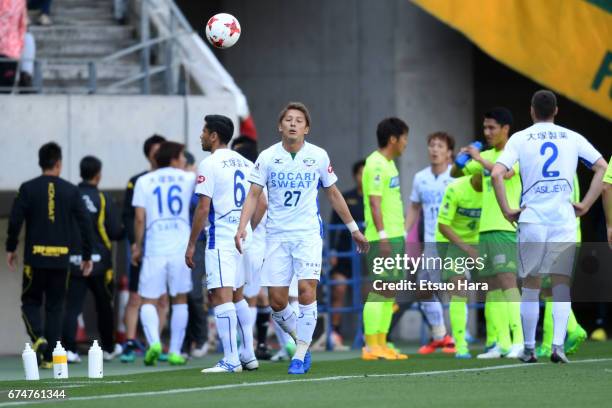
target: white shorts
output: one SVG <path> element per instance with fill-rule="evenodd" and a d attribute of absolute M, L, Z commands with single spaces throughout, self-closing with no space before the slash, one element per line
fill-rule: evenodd
<path fill-rule="evenodd" d="M 519 223 L 518 232 L 518 269 L 520 277 L 533 276 L 544 274 L 557 274 L 571 276 L 573 269 L 576 249 L 577 229 L 576 223 L 572 222 L 568 225 L 552 226 L 530 223 Z"/>
<path fill-rule="evenodd" d="M 288 242 L 284 242 L 266 241 L 266 252 L 261 275 L 261 285 L 270 287 L 289 287 L 294 275 L 298 280 L 307 279 L 320 280 L 322 255 L 322 240 L 319 236 L 312 239 Z"/>
<path fill-rule="evenodd" d="M 237 289 L 243 286 L 245 282 L 245 272 L 244 257 L 234 248 L 226 248 L 210 249 L 206 248 L 205 253 L 206 279 L 206 284 L 207 290 L 223 287 L 231 287 Z"/>
<path fill-rule="evenodd" d="M 139 278 L 138 288 L 138 292 L 141 297 L 152 299 L 158 298 L 167 292 L 172 296 L 184 293 L 189 293 L 192 288 L 192 280 L 191 271 L 185 263 L 183 253 L 169 256 L 144 256 Z"/>
<path fill-rule="evenodd" d="M 264 260 L 265 246 L 258 246 L 256 247 L 252 246 L 244 252 L 245 278 L 246 284 L 245 282 L 243 293 L 245 297 L 254 297 L 258 295 L 261 287 L 261 272 Z"/>

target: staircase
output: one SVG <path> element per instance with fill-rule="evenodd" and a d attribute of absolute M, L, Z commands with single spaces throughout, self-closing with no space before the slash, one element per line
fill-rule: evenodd
<path fill-rule="evenodd" d="M 30 29 L 36 40 L 36 58 L 42 61 L 43 93 L 49 94 L 76 93 L 88 93 L 88 61 L 97 60 L 139 42 L 134 26 L 120 24 L 113 18 L 113 0 L 53 0 L 51 17 L 54 25 L 47 27 L 31 25 Z M 140 65 L 137 53 L 106 64 L 97 64 L 98 87 L 100 88 L 140 72 Z M 101 89 L 101 93 L 126 94 L 135 94 L 140 92 L 139 83 L 135 82 L 118 89 L 105 91 Z"/>

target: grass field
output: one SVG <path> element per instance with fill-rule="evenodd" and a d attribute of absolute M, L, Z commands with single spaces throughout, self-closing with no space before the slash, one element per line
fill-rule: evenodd
<path fill-rule="evenodd" d="M 226 374 L 206 375 L 200 373 L 200 369 L 213 363 L 218 356 L 192 361 L 184 368 L 176 370 L 163 365 L 157 368 L 143 367 L 141 361 L 127 367 L 118 362 L 105 364 L 105 378 L 100 380 L 86 379 L 86 362 L 76 366 L 69 366 L 73 376 L 67 380 L 53 380 L 49 371 L 41 372 L 41 380 L 37 382 L 13 381 L 0 381 L 0 407 L 31 405 L 35 400 L 9 400 L 8 393 L 10 389 L 65 389 L 67 399 L 62 401 L 43 401 L 45 406 L 80 407 L 107 407 L 118 404 L 135 408 L 174 407 L 231 407 L 238 406 L 261 407 L 321 407 L 338 406 L 378 408 L 393 406 L 426 407 L 566 407 L 604 407 L 612 405 L 612 342 L 600 343 L 585 343 L 570 365 L 555 365 L 547 361 L 527 366 L 515 360 L 456 360 L 451 356 L 439 353 L 428 356 L 412 355 L 409 360 L 365 362 L 360 360 L 356 352 L 336 353 L 314 353 L 312 371 L 304 376 L 290 376 L 286 375 L 287 363 L 263 363 L 258 371 L 231 375 Z M 2 377 L 22 378 L 20 360 L 16 358 L 1 358 Z M 122 375 L 128 368 L 132 373 Z"/>

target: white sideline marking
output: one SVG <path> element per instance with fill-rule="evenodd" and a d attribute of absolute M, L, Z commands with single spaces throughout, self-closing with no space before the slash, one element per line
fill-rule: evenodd
<path fill-rule="evenodd" d="M 30 404 L 39 404 L 53 402 L 83 401 L 107 399 L 137 397 L 167 395 L 198 392 L 262 386 L 285 384 L 333 381 L 352 379 L 361 379 L 371 377 L 381 378 L 382 377 L 404 377 L 421 376 L 440 375 L 458 373 L 489 371 L 520 367 L 525 368 L 544 365 L 546 363 L 534 363 L 530 364 L 520 363 L 485 367 L 418 372 L 402 373 L 372 374 L 339 376 L 312 378 L 280 380 L 220 385 L 213 386 L 156 391 L 101 395 L 95 396 L 88 396 L 60 399 L 45 400 L 19 401 L 0 403 L 0 407 L 16 406 Z M 602 359 L 596 359 L 574 360 L 570 364 L 609 362 L 612 358 L 606 358 Z"/>

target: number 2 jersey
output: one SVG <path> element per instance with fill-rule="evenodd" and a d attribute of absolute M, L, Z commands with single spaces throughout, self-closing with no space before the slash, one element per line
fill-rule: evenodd
<path fill-rule="evenodd" d="M 522 183 L 521 207 L 525 208 L 520 215 L 519 221 L 523 223 L 536 223 L 550 225 L 560 225 L 574 222 L 575 216 L 572 204 L 573 186 L 573 180 L 576 173 L 577 163 L 579 159 L 589 167 L 602 156 L 583 136 L 573 131 L 554 124 L 550 122 L 539 122 L 526 129 L 516 133 L 509 139 L 502 154 L 498 157 L 497 162 L 509 169 L 518 161 Z"/>
<path fill-rule="evenodd" d="M 253 170 L 250 174 L 249 182 L 268 187 L 268 211 L 266 225 L 266 239 L 270 241 L 291 241 L 308 239 L 322 236 L 322 221 L 320 217 L 317 199 L 319 186 L 326 188 L 332 186 L 337 180 L 326 151 L 312 144 L 305 142 L 301 149 L 294 156 L 285 150 L 280 141 L 267 149 L 260 154 Z"/>
<path fill-rule="evenodd" d="M 253 167 L 253 163 L 238 153 L 227 148 L 220 148 L 202 161 L 198 167 L 197 175 L 196 194 L 208 196 L 211 200 L 208 222 L 206 229 L 208 237 L 207 249 L 227 248 L 235 248 L 234 239 L 239 223 L 242 207 L 250 187 L 247 177 Z M 247 227 L 247 237 L 250 241 L 251 232 L 249 223 Z"/>
<path fill-rule="evenodd" d="M 171 167 L 164 167 L 146 174 L 139 177 L 134 188 L 132 203 L 133 207 L 143 207 L 146 212 L 145 225 L 146 231 L 144 256 L 158 256 L 175 255 L 186 250 L 190 232 L 189 203 L 194 190 L 195 174 Z"/>

